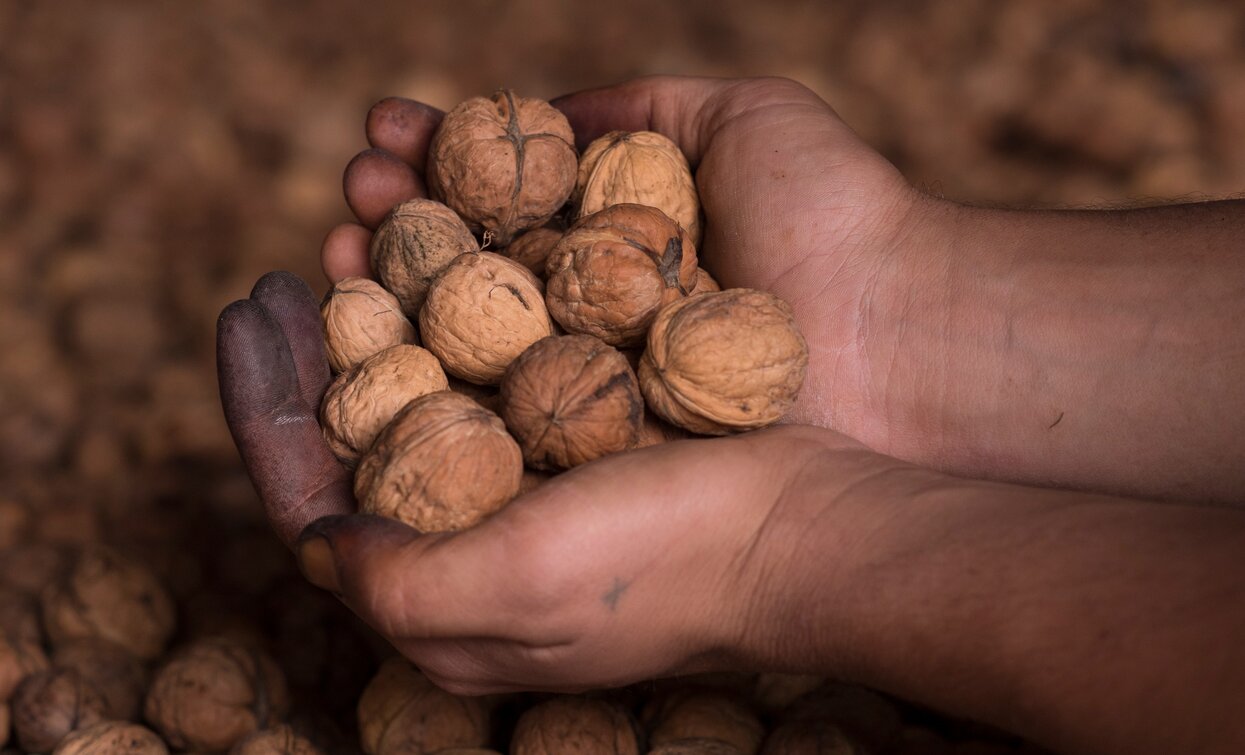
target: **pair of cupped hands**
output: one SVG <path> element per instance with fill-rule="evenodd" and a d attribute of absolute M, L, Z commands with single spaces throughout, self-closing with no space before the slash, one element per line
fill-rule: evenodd
<path fill-rule="evenodd" d="M 717 80 L 662 77 L 573 94 L 553 101 L 574 127 L 579 149 L 608 130 L 653 130 L 674 139 L 693 166 L 706 220 L 701 260 L 724 286 L 768 290 L 790 303 L 810 348 L 808 379 L 786 425 L 732 437 L 689 440 L 607 457 L 556 477 L 470 531 L 426 535 L 393 520 L 356 514 L 349 472 L 331 455 L 317 424 L 317 410 L 330 379 L 316 299 L 305 282 L 287 273 L 270 273 L 257 283 L 249 298 L 229 305 L 219 319 L 218 361 L 223 407 L 234 437 L 278 536 L 294 550 L 308 579 L 334 593 L 445 689 L 470 694 L 526 689 L 579 690 L 686 672 L 726 668 L 808 669 L 797 632 L 818 631 L 791 621 L 808 597 L 806 554 L 846 565 L 880 528 L 896 526 L 896 498 L 870 482 L 896 475 L 937 487 L 944 478 L 868 449 L 886 446 L 889 371 L 870 352 L 879 308 L 900 310 L 922 260 L 911 258 L 932 200 L 911 188 L 893 166 L 855 136 L 826 103 L 802 86 L 786 80 Z M 367 246 L 375 208 L 394 187 L 382 164 L 402 159 L 420 176 L 427 145 L 443 113 L 428 106 L 405 103 L 399 117 L 369 117 L 367 135 L 383 168 L 347 175 L 347 200 L 362 222 L 334 228 L 321 252 L 329 282 L 369 273 Z M 825 542 L 799 544 L 812 520 L 833 522 Z"/>

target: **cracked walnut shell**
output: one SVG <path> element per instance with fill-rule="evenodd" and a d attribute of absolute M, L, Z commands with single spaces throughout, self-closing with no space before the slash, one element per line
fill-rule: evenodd
<path fill-rule="evenodd" d="M 359 699 L 357 710 L 361 747 L 367 755 L 422 755 L 426 753 L 437 753 L 454 748 L 484 747 L 489 741 L 489 724 L 487 712 L 479 699 L 452 695 L 435 686 L 405 658 L 395 655 L 384 662 Z"/>
<path fill-rule="evenodd" d="M 510 749 L 511 755 L 552 755 L 571 752 L 598 753 L 602 755 L 638 755 L 639 749 L 635 722 L 625 709 L 616 703 L 591 698 L 566 696 L 554 698 L 530 708 L 521 715 L 514 728 Z"/>
<path fill-rule="evenodd" d="M 440 271 L 459 255 L 478 250 L 478 244 L 468 228 L 454 211 L 439 202 L 420 198 L 407 201 L 394 208 L 374 234 L 370 247 L 371 267 L 386 289 L 398 299 L 403 313 L 410 318 L 417 317 L 430 284 Z"/>
<path fill-rule="evenodd" d="M 108 720 L 75 731 L 63 739 L 53 752 L 53 755 L 168 755 L 168 750 L 164 743 L 153 731 L 139 724 L 118 720 Z"/>
<path fill-rule="evenodd" d="M 573 132 L 564 115 L 545 101 L 518 97 L 509 90 L 501 90 L 490 99 L 480 97 L 469 99 L 449 111 L 436 131 L 430 145 L 427 176 L 430 194 L 460 214 L 474 230 L 491 234 L 499 246 L 506 246 L 517 234 L 547 222 L 567 200 L 575 186 L 577 163 Z"/>
<path fill-rule="evenodd" d="M 401 311 L 401 305 L 395 296 L 369 278 L 351 277 L 340 281 L 329 291 L 321 305 L 320 311 L 324 329 L 326 354 L 335 374 L 348 370 L 372 355 L 392 346 L 415 343 L 416 337 L 415 327 Z"/>
<path fill-rule="evenodd" d="M 659 210 L 636 204 L 618 204 L 583 218 L 570 228 L 550 254 L 547 270 L 546 299 L 550 314 L 569 332 L 595 336 L 616 347 L 640 344 L 658 310 L 664 305 L 687 295 L 696 284 L 697 252 L 682 228 Z"/>
<path fill-rule="evenodd" d="M 532 345 L 509 366 L 501 385 L 501 417 L 520 444 L 525 464 L 540 469 L 566 469 L 634 446 L 639 438 L 644 406 L 637 380 L 626 358 L 617 350 L 591 335 L 550 336 Z"/>
<path fill-rule="evenodd" d="M 423 532 L 460 530 L 471 526 L 497 510 L 517 494 L 523 470 L 522 457 L 518 444 L 507 432 L 501 419 L 465 395 L 443 390 L 411 401 L 380 434 L 371 450 L 361 460 L 355 478 L 355 491 L 361 511 L 396 518 Z"/>
<path fill-rule="evenodd" d="M 641 388 L 652 410 L 669 422 L 695 433 L 718 435 L 762 427 L 776 422 L 793 407 L 806 373 L 808 357 L 806 342 L 794 323 L 792 310 L 785 302 L 768 293 L 747 289 L 733 289 L 721 292 L 701 294 L 680 300 L 663 308 L 653 322 L 639 370 Z"/>
<path fill-rule="evenodd" d="M 587 146 L 581 158 L 574 195 L 572 201 L 578 209 L 578 217 L 584 217 L 614 204 L 631 203 L 655 207 L 682 226 L 695 246 L 699 247 L 701 239 L 700 206 L 695 184 L 687 159 L 675 143 L 663 135 L 649 131 L 632 132 L 614 131 L 600 137 Z"/>

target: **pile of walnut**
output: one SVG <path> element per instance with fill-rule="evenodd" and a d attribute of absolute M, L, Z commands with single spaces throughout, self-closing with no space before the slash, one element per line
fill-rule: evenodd
<path fill-rule="evenodd" d="M 369 255 L 376 280 L 349 278 L 333 286 L 322 306 L 327 354 L 337 375 L 320 408 L 323 430 L 336 457 L 355 469 L 355 491 L 361 510 L 397 518 L 427 533 L 471 527 L 547 476 L 606 455 L 693 435 L 725 435 L 776 423 L 793 406 L 807 370 L 807 349 L 788 304 L 763 291 L 721 288 L 697 260 L 702 228 L 698 196 L 688 162 L 673 141 L 651 132 L 605 134 L 578 156 L 566 117 L 547 103 L 502 91 L 490 99 L 472 98 L 449 112 L 431 141 L 426 178 L 432 199 L 414 199 L 394 207 L 374 235 Z"/>

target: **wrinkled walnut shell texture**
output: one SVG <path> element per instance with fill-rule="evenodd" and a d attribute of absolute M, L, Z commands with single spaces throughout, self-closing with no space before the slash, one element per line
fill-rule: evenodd
<path fill-rule="evenodd" d="M 712 692 L 691 692 L 673 695 L 661 704 L 656 714 L 657 722 L 650 735 L 650 746 L 657 746 L 687 739 L 715 739 L 728 743 L 745 755 L 754 755 L 759 748 L 765 732 L 759 718 L 741 703 L 724 694 Z"/>
<path fill-rule="evenodd" d="M 416 329 L 401 311 L 401 305 L 397 298 L 369 278 L 351 277 L 338 282 L 327 294 L 321 306 L 321 315 L 324 328 L 326 353 L 333 372 L 346 371 L 373 355 L 395 345 L 415 343 Z"/>
<path fill-rule="evenodd" d="M 400 657 L 392 657 L 383 664 L 360 698 L 357 710 L 361 745 L 367 755 L 411 755 L 440 752 L 450 748 L 476 748 L 487 744 L 489 737 L 488 715 L 479 699 L 454 696 L 436 687 L 407 661 Z"/>
<path fill-rule="evenodd" d="M 719 292 L 722 288 L 719 282 L 709 273 L 703 267 L 698 267 L 696 274 L 696 280 L 692 292 L 693 294 Z"/>
<path fill-rule="evenodd" d="M 695 738 L 674 741 L 652 747 L 647 755 L 748 755 L 731 744 L 715 739 Z"/>
<path fill-rule="evenodd" d="M 478 246 L 470 231 L 454 211 L 439 202 L 423 199 L 413 199 L 397 206 L 376 231 L 370 246 L 371 267 L 385 288 L 397 298 L 405 315 L 413 319 L 419 314 L 429 286 L 440 271 L 459 255 L 477 250 Z"/>
<path fill-rule="evenodd" d="M 557 753 L 599 753 L 603 755 L 638 755 L 639 749 L 635 724 L 625 709 L 615 703 L 579 697 L 559 697 L 537 705 L 523 713 L 516 724 L 512 737 L 510 751 L 511 755 L 553 755 Z"/>
<path fill-rule="evenodd" d="M 104 718 L 105 700 L 85 679 L 72 670 L 52 668 L 29 676 L 18 685 L 10 702 L 13 729 L 19 746 L 29 752 L 49 752 L 71 731 L 97 723 Z"/>
<path fill-rule="evenodd" d="M 238 742 L 230 751 L 230 755 L 322 755 L 322 751 L 311 742 L 298 734 L 289 725 L 282 725 L 256 732 Z"/>
<path fill-rule="evenodd" d="M 517 238 L 500 253 L 526 267 L 538 278 L 543 280 L 547 265 L 548 258 L 554 247 L 563 235 L 562 231 L 542 227 L 528 231 Z"/>
<path fill-rule="evenodd" d="M 63 739 L 52 755 L 168 755 L 168 750 L 164 743 L 155 733 L 143 726 L 126 721 L 112 720 L 98 723 L 75 731 Z"/>

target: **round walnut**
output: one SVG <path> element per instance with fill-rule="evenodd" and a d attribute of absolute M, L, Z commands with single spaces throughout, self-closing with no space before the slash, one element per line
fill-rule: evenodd
<path fill-rule="evenodd" d="M 281 725 L 253 733 L 236 743 L 230 751 L 230 755 L 322 755 L 322 751 L 311 742 L 298 734 L 289 725 Z"/>
<path fill-rule="evenodd" d="M 540 282 L 523 266 L 497 254 L 481 252 L 461 256 L 454 260 L 432 284 L 420 316 L 420 332 L 425 346 L 439 358 L 448 372 L 457 377 L 479 384 L 497 384 L 510 362 L 537 340 L 552 334 L 553 328 L 541 291 Z"/>
<path fill-rule="evenodd" d="M 29 752 L 50 752 L 72 731 L 92 725 L 104 719 L 105 702 L 98 692 L 73 670 L 53 668 L 30 675 L 18 685 L 10 701 L 13 730 L 20 748 Z"/>
<path fill-rule="evenodd" d="M 730 744 L 743 755 L 754 755 L 760 746 L 765 730 L 756 715 L 740 702 L 725 694 L 709 691 L 695 691 L 687 690 L 673 693 L 657 703 L 647 717 L 654 721 L 650 736 L 650 744 L 655 746 L 688 739 L 716 739 Z"/>
<path fill-rule="evenodd" d="M 473 229 L 491 234 L 502 248 L 522 231 L 542 225 L 565 203 L 575 186 L 577 163 L 573 132 L 564 115 L 543 100 L 520 98 L 507 89 L 489 98 L 471 98 L 448 112 L 432 138 L 428 163 L 428 186 L 431 194 L 455 210 Z"/>
<path fill-rule="evenodd" d="M 103 721 L 71 733 L 61 741 L 54 751 L 52 755 L 168 755 L 168 750 L 164 743 L 156 734 L 146 727 L 126 721 Z"/>
<path fill-rule="evenodd" d="M 416 333 L 413 325 L 402 312 L 400 301 L 373 280 L 360 277 L 351 277 L 340 281 L 329 291 L 322 303 L 320 311 L 324 327 L 326 354 L 334 373 L 348 370 L 369 357 L 392 346 L 415 343 Z"/>
<path fill-rule="evenodd" d="M 648 755 L 745 755 L 738 748 L 726 742 L 716 739 L 695 738 L 674 741 L 653 747 L 648 751 Z"/>
<path fill-rule="evenodd" d="M 784 722 L 772 731 L 766 739 L 762 751 L 762 755 L 863 755 L 874 751 L 861 748 L 845 735 L 837 726 L 828 721 L 804 720 Z"/>
<path fill-rule="evenodd" d="M 635 722 L 626 710 L 616 703 L 588 698 L 567 696 L 554 698 L 530 708 L 521 715 L 515 726 L 510 745 L 510 755 L 557 755 L 563 753 L 599 753 L 603 755 L 638 755 L 639 747 Z"/>
<path fill-rule="evenodd" d="M 423 303 L 429 286 L 438 273 L 460 254 L 476 251 L 479 247 L 471 232 L 455 212 L 441 203 L 425 199 L 414 199 L 396 206 L 373 236 L 370 248 L 371 267 L 384 286 L 399 302 L 403 313 L 410 318 L 416 317 Z"/>
<path fill-rule="evenodd" d="M 702 267 L 698 267 L 696 273 L 696 280 L 692 292 L 693 294 L 719 292 L 723 289 L 716 279 Z"/>
<path fill-rule="evenodd" d="M 687 159 L 675 143 L 663 135 L 650 131 L 632 132 L 614 131 L 600 137 L 588 145 L 581 158 L 573 200 L 580 217 L 592 214 L 612 205 L 630 203 L 655 207 L 680 224 L 686 231 L 693 244 L 699 247 L 701 235 L 699 198 Z"/>
<path fill-rule="evenodd" d="M 677 301 L 662 309 L 653 322 L 639 370 L 640 385 L 649 406 L 665 420 L 697 434 L 718 435 L 762 427 L 776 422 L 793 406 L 804 379 L 808 358 L 807 347 L 788 304 L 768 293 L 747 289 L 733 289 L 721 292 L 702 294 Z"/>
<path fill-rule="evenodd" d="M 366 359 L 353 369 L 338 376 L 326 391 L 321 408 L 321 425 L 330 449 L 345 464 L 353 466 L 361 455 L 369 449 L 380 432 L 408 402 L 419 397 L 448 388 L 447 379 L 437 358 L 428 350 L 412 345 L 399 345 L 387 349 Z"/>
<path fill-rule="evenodd" d="M 517 494 L 523 470 L 521 451 L 500 418 L 465 395 L 444 391 L 412 400 L 381 433 L 371 450 L 362 458 L 355 479 L 355 492 L 361 511 L 396 518 L 423 532 L 458 530 L 470 527 L 498 509 Z"/>
<path fill-rule="evenodd" d="M 516 238 L 502 251 L 503 255 L 526 267 L 538 278 L 543 279 L 547 265 L 547 260 L 553 248 L 562 237 L 562 231 L 546 227 L 532 229 Z"/>
<path fill-rule="evenodd" d="M 258 649 L 219 638 L 197 640 L 173 654 L 155 674 L 144 703 L 144 717 L 174 748 L 213 751 L 226 750 L 251 733 L 275 724 L 283 717 L 290 703 L 284 677 L 274 661 Z"/>
<path fill-rule="evenodd" d="M 96 638 L 84 638 L 64 643 L 56 648 L 52 659 L 56 667 L 74 670 L 97 690 L 105 700 L 105 714 L 109 719 L 126 720 L 136 720 L 141 710 L 142 699 L 146 688 L 146 671 L 141 661 L 126 649 L 109 641 Z"/>
<path fill-rule="evenodd" d="M 616 347 L 640 344 L 659 308 L 688 294 L 694 286 L 697 266 L 695 249 L 681 227 L 657 209 L 633 204 L 619 204 L 584 218 L 571 227 L 550 253 L 547 270 L 546 300 L 552 317 L 569 332 L 593 335 Z"/>
<path fill-rule="evenodd" d="M 626 358 L 617 350 L 592 336 L 573 335 L 547 337 L 533 344 L 510 365 L 501 384 L 501 417 L 520 444 L 525 463 L 538 469 L 566 469 L 633 446 L 637 441 L 643 415 L 643 401 L 636 378 Z"/>
<path fill-rule="evenodd" d="M 453 748 L 474 748 L 486 745 L 489 738 L 488 716 L 480 699 L 454 696 L 436 687 L 404 658 L 395 656 L 385 661 L 359 699 L 357 714 L 362 748 L 367 755 L 426 755 Z"/>
<path fill-rule="evenodd" d="M 13 636 L 0 632 L 0 701 L 9 699 L 14 690 L 23 679 L 30 675 L 48 668 L 49 662 L 37 638 Z"/>
<path fill-rule="evenodd" d="M 79 638 L 95 637 L 116 643 L 141 659 L 153 659 L 163 651 L 175 628 L 175 609 L 173 601 L 166 589 L 149 569 L 113 550 L 102 546 L 89 546 L 82 551 L 64 575 L 45 590 L 41 601 L 44 626 L 54 646 Z"/>

